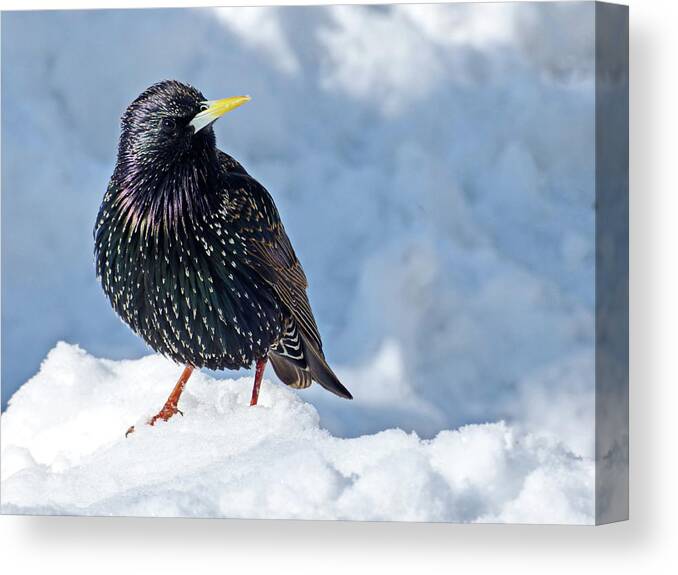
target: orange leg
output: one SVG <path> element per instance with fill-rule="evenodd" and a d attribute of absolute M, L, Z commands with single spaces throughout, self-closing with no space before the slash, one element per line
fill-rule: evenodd
<path fill-rule="evenodd" d="M 250 406 L 257 405 L 260 387 L 267 360 L 268 358 L 264 357 L 257 360 L 256 364 L 255 377 Z"/>
<path fill-rule="evenodd" d="M 148 421 L 148 425 L 153 426 L 159 418 L 165 421 L 169 420 L 175 413 L 184 414 L 177 408 L 178 402 L 186 384 L 194 369 L 194 367 L 190 365 L 186 366 L 179 379 L 160 412 L 154 416 Z M 135 430 L 133 425 L 127 431 L 125 435 L 127 436 Z"/>

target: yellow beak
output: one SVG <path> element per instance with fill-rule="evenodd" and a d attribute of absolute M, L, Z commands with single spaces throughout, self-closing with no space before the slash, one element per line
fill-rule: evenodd
<path fill-rule="evenodd" d="M 218 100 L 206 101 L 202 102 L 203 108 L 191 121 L 189 125 L 193 126 L 195 133 L 210 125 L 219 118 L 225 114 L 246 103 L 251 100 L 250 96 L 237 96 Z"/>

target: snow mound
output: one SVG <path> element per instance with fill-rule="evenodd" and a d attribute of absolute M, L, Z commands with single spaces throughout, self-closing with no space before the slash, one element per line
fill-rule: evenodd
<path fill-rule="evenodd" d="M 3 513 L 383 520 L 485 522 L 591 523 L 593 519 L 593 461 L 575 456 L 553 440 L 520 432 L 501 422 L 445 430 L 429 441 L 396 428 L 351 439 L 339 439 L 322 428 L 315 408 L 301 399 L 302 394 L 265 379 L 258 407 L 248 407 L 251 377 L 220 381 L 195 372 L 179 404 L 184 414 L 152 428 L 141 423 L 161 406 L 181 368 L 156 354 L 132 361 L 97 359 L 76 346 L 60 342 L 47 356 L 38 374 L 19 389 L 2 418 L 2 509 Z M 125 439 L 124 430 L 136 421 L 138 431 Z"/>

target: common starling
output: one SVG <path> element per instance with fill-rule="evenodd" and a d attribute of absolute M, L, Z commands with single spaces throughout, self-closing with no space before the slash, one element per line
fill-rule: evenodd
<path fill-rule="evenodd" d="M 178 400 L 194 368 L 239 369 L 256 365 L 251 405 L 256 405 L 267 358 L 282 381 L 293 388 L 306 388 L 314 381 L 342 398 L 353 398 L 325 361 L 321 338 L 306 294 L 307 280 L 269 193 L 232 157 L 217 149 L 212 124 L 222 115 L 251 100 L 246 96 L 209 101 L 194 87 L 175 81 L 163 81 L 148 88 L 129 106 L 122 117 L 117 162 L 98 214 L 94 232 L 96 273 L 115 312 L 156 351 L 186 367 L 162 409 L 148 423 L 168 419 L 179 412 Z"/>

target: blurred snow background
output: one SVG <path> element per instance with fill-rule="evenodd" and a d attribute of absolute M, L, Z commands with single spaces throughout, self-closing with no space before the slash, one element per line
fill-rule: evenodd
<path fill-rule="evenodd" d="M 120 116 L 126 105 L 150 84 L 169 77 L 192 83 L 210 99 L 248 92 L 254 101 L 215 124 L 219 146 L 240 160 L 272 193 L 310 281 L 310 295 L 330 362 L 357 399 L 346 403 L 315 387 L 301 396 L 317 408 L 322 426 L 339 437 L 352 437 L 394 427 L 426 437 L 466 424 L 505 420 L 519 433 L 536 432 L 543 441 L 560 441 L 570 451 L 585 458 L 593 455 L 594 156 L 593 5 L 584 3 L 419 5 L 4 13 L 2 20 L 2 388 L 4 402 L 33 374 L 58 339 L 78 344 L 96 356 L 118 359 L 142 357 L 149 351 L 114 315 L 96 282 L 92 262 L 92 226 L 115 160 Z M 508 433 L 499 423 L 482 431 L 496 438 Z M 138 388 L 158 383 L 138 375 Z"/>

